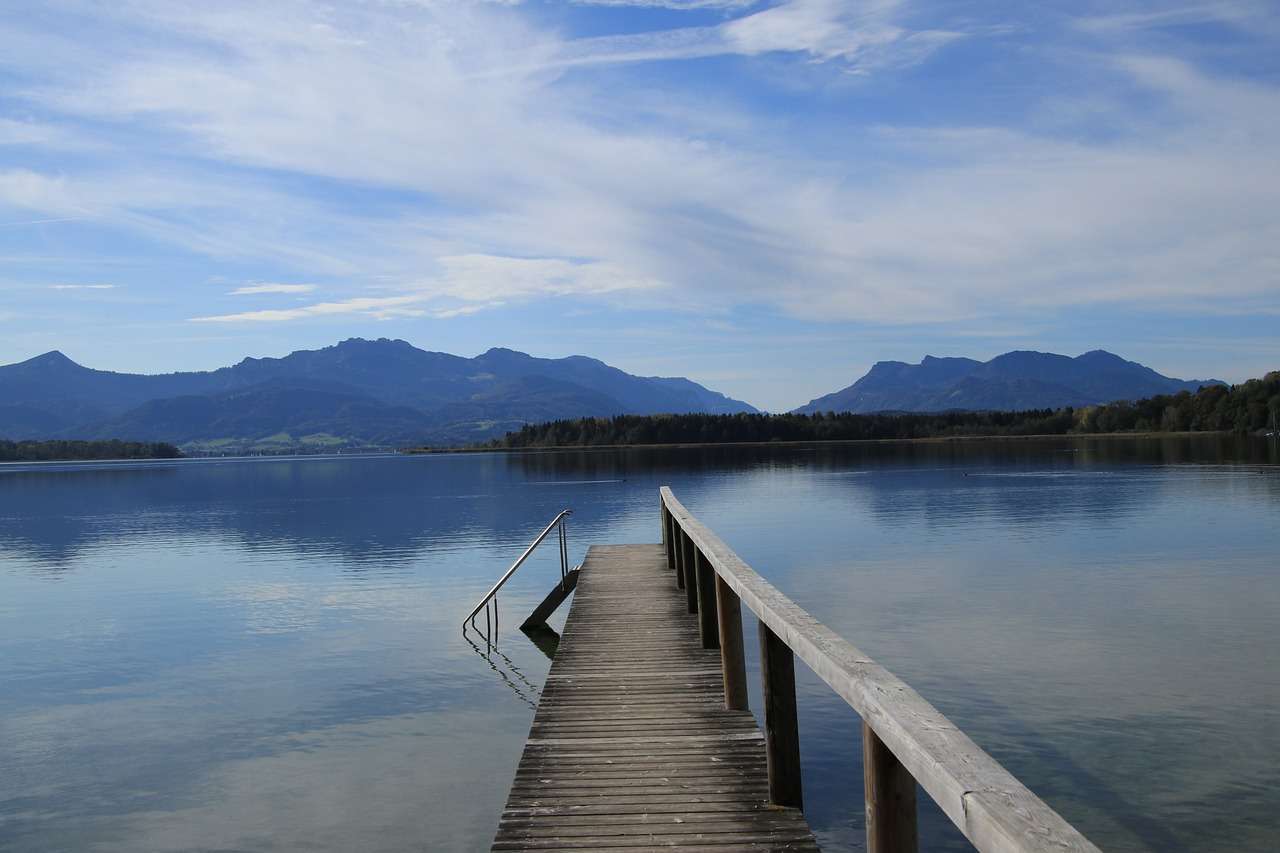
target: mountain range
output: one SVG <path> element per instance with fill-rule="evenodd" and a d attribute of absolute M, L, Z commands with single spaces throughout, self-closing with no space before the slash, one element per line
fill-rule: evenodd
<path fill-rule="evenodd" d="M 835 412 L 940 412 L 958 410 L 1019 410 L 1085 406 L 1196 390 L 1204 384 L 1226 384 L 1218 380 L 1184 380 L 1163 376 L 1152 369 L 1102 350 L 1094 350 L 1076 357 L 1031 351 L 1013 351 L 984 362 L 966 358 L 938 358 L 927 355 L 918 365 L 889 360 L 877 363 L 851 386 L 815 399 L 793 411 L 798 413 Z"/>
<path fill-rule="evenodd" d="M 532 422 L 625 414 L 756 412 L 755 408 L 683 378 L 635 376 L 586 356 L 545 359 L 498 347 L 472 358 L 419 349 L 402 340 L 353 338 L 322 349 L 295 352 L 281 358 L 248 358 L 220 370 L 149 375 L 109 372 L 83 367 L 56 350 L 0 369 L 0 438 L 122 439 L 173 442 L 189 452 L 233 452 L 417 445 L 458 445 L 488 440 Z M 1009 352 L 987 361 L 926 356 L 919 365 L 883 360 L 851 386 L 812 401 L 795 412 L 936 412 L 956 410 L 1018 410 L 1090 405 L 1197 389 L 1220 381 L 1169 379 L 1145 366 L 1098 349 L 1076 357 L 1028 351 Z"/>
<path fill-rule="evenodd" d="M 327 348 L 295 352 L 282 358 L 247 358 L 233 366 L 211 371 L 148 375 L 108 372 L 83 367 L 56 350 L 0 369 L 0 438 L 113 438 L 127 435 L 131 440 L 172 442 L 189 451 L 205 452 L 421 444 L 458 444 L 484 440 L 531 422 L 573 417 L 684 412 L 728 413 L 757 411 L 752 407 L 683 378 L 634 376 L 587 356 L 545 359 L 498 347 L 472 358 L 421 350 L 402 340 L 351 339 Z"/>

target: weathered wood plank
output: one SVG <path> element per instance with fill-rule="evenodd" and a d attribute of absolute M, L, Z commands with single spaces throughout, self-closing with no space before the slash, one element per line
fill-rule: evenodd
<path fill-rule="evenodd" d="M 697 833 L 656 836 L 641 829 L 635 834 L 602 835 L 534 839 L 518 838 L 495 843 L 493 850 L 541 850 L 572 849 L 576 845 L 578 849 L 653 847 L 660 849 L 683 849 L 688 845 L 721 845 L 721 848 L 743 849 L 744 844 L 767 842 L 787 842 L 812 846 L 789 848 L 817 850 L 806 830 L 791 832 L 781 831 Z"/>
<path fill-rule="evenodd" d="M 718 649 L 704 647 L 706 629 L 720 622 L 710 567 L 704 565 L 700 584 L 693 544 L 672 526 L 664 546 L 598 546 L 591 548 L 578 576 L 578 586 L 492 848 L 498 850 L 817 850 L 811 831 L 799 811 L 769 805 L 764 736 L 748 710 L 725 708 L 723 663 Z M 702 593 L 701 614 L 715 621 L 699 630 L 699 618 L 689 616 L 688 603 Z M 683 591 L 670 582 L 673 568 L 689 580 Z"/>

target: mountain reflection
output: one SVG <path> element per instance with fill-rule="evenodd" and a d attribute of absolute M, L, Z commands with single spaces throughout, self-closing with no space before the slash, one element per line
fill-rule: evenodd
<path fill-rule="evenodd" d="M 510 551 L 564 506 L 574 505 L 574 529 L 588 532 L 606 522 L 617 501 L 600 499 L 602 486 L 612 495 L 658 484 L 747 473 L 804 472 L 814 489 L 863 501 L 886 525 L 957 524 L 972 516 L 996 514 L 1012 522 L 1037 522 L 1069 515 L 1112 523 L 1152 496 L 1160 481 L 1105 482 L 1110 467 L 1185 463 L 1276 463 L 1276 442 L 1233 436 L 1197 436 L 1165 439 L 1067 439 L 766 447 L 726 447 L 449 455 L 410 457 L 193 461 L 152 465 L 81 465 L 50 469 L 31 466 L 0 470 L 0 548 L 41 571 L 66 571 L 88 550 L 140 540 L 177 542 L 213 538 L 255 553 L 287 552 L 299 557 L 335 561 L 345 572 L 394 571 L 430 552 L 472 547 L 478 539 Z M 863 466 L 880 476 L 824 479 L 822 473 L 848 474 Z M 1265 498 L 1280 498 L 1276 478 L 1259 478 Z"/>

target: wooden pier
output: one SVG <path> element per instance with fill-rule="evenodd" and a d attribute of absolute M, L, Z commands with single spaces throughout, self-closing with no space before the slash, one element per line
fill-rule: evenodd
<path fill-rule="evenodd" d="M 594 545 L 576 576 L 562 568 L 562 599 L 576 579 L 576 592 L 492 850 L 818 850 L 804 816 L 794 674 L 797 656 L 862 718 L 863 783 L 869 853 L 915 853 L 917 786 L 930 796 L 977 850 L 992 853 L 1099 853 L 1098 849 L 906 684 L 808 614 L 753 570 L 663 487 L 660 495 L 661 545 Z M 757 617 L 763 702 L 763 733 L 748 708 L 741 611 L 745 605 Z"/>
<path fill-rule="evenodd" d="M 817 851 L 812 835 L 799 809 L 770 807 L 764 739 L 750 711 L 725 709 L 720 652 L 703 648 L 684 593 L 677 587 L 661 545 L 592 546 L 580 570 L 575 595 L 492 850 L 675 849 Z"/>

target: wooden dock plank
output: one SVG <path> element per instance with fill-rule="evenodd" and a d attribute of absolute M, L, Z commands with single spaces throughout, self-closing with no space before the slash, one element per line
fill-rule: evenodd
<path fill-rule="evenodd" d="M 749 710 L 725 710 L 720 651 L 703 648 L 696 615 L 688 614 L 687 594 L 678 588 L 661 546 L 655 545 L 592 546 L 582 566 L 570 611 L 493 844 L 493 851 L 619 849 L 631 851 L 686 850 L 817 851 L 812 833 L 799 810 L 770 807 L 763 736 Z"/>

